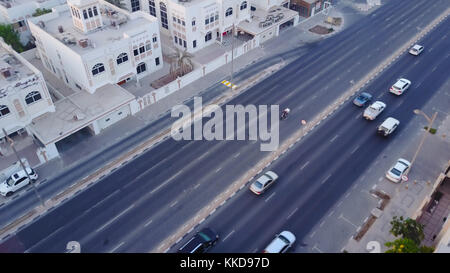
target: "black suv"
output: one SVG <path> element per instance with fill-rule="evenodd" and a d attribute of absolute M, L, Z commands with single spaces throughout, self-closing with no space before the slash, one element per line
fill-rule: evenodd
<path fill-rule="evenodd" d="M 210 249 L 217 242 L 219 238 L 219 236 L 216 232 L 209 228 L 205 228 L 200 231 L 178 250 L 178 253 L 203 253 Z"/>

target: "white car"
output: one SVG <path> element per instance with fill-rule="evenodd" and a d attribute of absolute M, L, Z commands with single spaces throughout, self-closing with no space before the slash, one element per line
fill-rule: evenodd
<path fill-rule="evenodd" d="M 394 94 L 399 95 L 403 94 L 410 86 L 412 82 L 406 79 L 402 78 L 400 79 L 398 79 L 396 83 L 390 88 L 390 92 Z"/>
<path fill-rule="evenodd" d="M 401 181 L 402 177 L 404 174 L 409 168 L 411 164 L 410 162 L 405 159 L 401 158 L 400 158 L 393 167 L 392 166 L 386 174 L 386 178 L 393 182 L 398 183 Z"/>
<path fill-rule="evenodd" d="M 23 170 L 22 170 L 13 174 L 0 184 L 0 194 L 4 196 L 9 196 L 23 187 L 29 184 L 31 181 Z M 38 175 L 37 174 L 34 170 L 30 168 L 26 168 L 27 171 L 32 181 L 34 181 L 38 179 Z"/>
<path fill-rule="evenodd" d="M 364 114 L 363 112 L 363 117 L 367 119 L 368 120 L 373 120 L 386 108 L 386 104 L 380 101 L 375 101 L 375 102 L 365 109 Z"/>
<path fill-rule="evenodd" d="M 295 235 L 292 233 L 288 231 L 284 231 L 276 235 L 276 236 L 268 246 L 264 249 L 263 253 L 284 253 L 292 246 L 296 239 Z"/>
<path fill-rule="evenodd" d="M 387 136 L 394 132 L 400 123 L 397 119 L 390 117 L 388 117 L 378 128 L 377 132 L 382 135 Z"/>
<path fill-rule="evenodd" d="M 250 189 L 253 192 L 258 195 L 262 193 L 269 187 L 278 179 L 278 175 L 272 171 L 269 171 L 257 179 L 254 183 L 251 184 Z"/>
<path fill-rule="evenodd" d="M 424 47 L 420 45 L 417 44 L 413 46 L 409 51 L 409 53 L 416 56 L 420 54 L 423 51 Z"/>

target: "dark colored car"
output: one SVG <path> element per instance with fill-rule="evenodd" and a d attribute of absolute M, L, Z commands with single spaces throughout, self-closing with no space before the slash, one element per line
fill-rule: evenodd
<path fill-rule="evenodd" d="M 206 252 L 218 241 L 219 237 L 219 236 L 216 232 L 209 228 L 204 228 L 196 234 L 186 243 L 178 250 L 178 253 L 202 253 Z"/>
<path fill-rule="evenodd" d="M 368 93 L 364 92 L 357 97 L 353 100 L 353 104 L 355 104 L 357 106 L 362 107 L 369 103 L 371 101 L 372 97 L 372 95 Z"/>

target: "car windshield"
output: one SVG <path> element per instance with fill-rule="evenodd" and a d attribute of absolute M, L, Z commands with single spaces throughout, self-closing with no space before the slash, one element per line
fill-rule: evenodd
<path fill-rule="evenodd" d="M 6 182 L 8 186 L 13 186 L 14 182 L 15 181 L 11 178 L 13 177 L 9 177 L 6 181 Z"/>
<path fill-rule="evenodd" d="M 360 95 L 357 99 L 361 101 L 362 101 L 366 100 L 366 96 L 362 95 Z"/>
<path fill-rule="evenodd" d="M 200 236 L 206 241 L 210 241 L 211 239 L 211 238 L 202 232 L 197 233 L 200 235 L 198 236 Z"/>
<path fill-rule="evenodd" d="M 263 187 L 262 183 L 261 183 L 258 181 L 257 180 L 254 184 L 254 186 L 258 188 L 262 188 Z"/>
<path fill-rule="evenodd" d="M 401 171 L 397 170 L 399 169 L 393 168 L 392 168 L 391 172 L 396 175 L 399 176 L 401 175 Z"/>
<path fill-rule="evenodd" d="M 279 235 L 278 238 L 284 242 L 284 243 L 289 244 L 290 242 L 287 238 L 282 235 Z"/>

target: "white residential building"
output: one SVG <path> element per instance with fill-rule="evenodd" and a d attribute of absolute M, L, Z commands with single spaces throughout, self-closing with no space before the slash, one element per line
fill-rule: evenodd
<path fill-rule="evenodd" d="M 19 33 L 22 44 L 26 44 L 30 41 L 31 35 L 26 20 L 31 17 L 33 13 L 35 13 L 37 9 L 45 9 L 49 10 L 56 6 L 63 4 L 67 1 L 65 0 L 0 0 L 0 23 L 7 24 L 12 24 L 13 28 Z"/>
<path fill-rule="evenodd" d="M 123 83 L 133 78 L 140 78 L 162 68 L 162 55 L 158 23 L 156 18 L 142 12 L 130 13 L 100 0 L 68 0 L 66 5 L 56 7 L 52 13 L 29 19 L 29 25 L 35 39 L 39 55 L 45 67 L 73 88 L 93 93 L 99 88 L 107 84 Z"/>
<path fill-rule="evenodd" d="M 54 112 L 55 108 L 44 80 L 42 73 L 15 51 L 0 38 L 0 138 L 4 138 L 3 128 L 10 134 L 27 129 L 33 119 L 49 112 Z"/>

